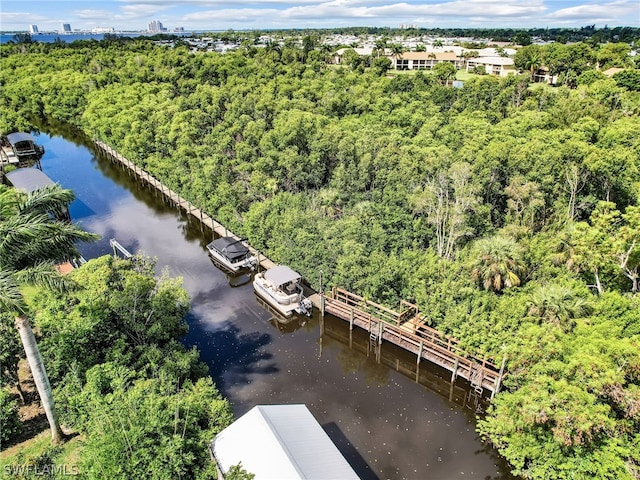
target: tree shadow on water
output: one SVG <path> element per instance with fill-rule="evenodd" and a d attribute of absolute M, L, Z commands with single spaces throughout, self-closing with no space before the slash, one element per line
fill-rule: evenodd
<path fill-rule="evenodd" d="M 271 343 L 271 335 L 255 331 L 244 333 L 230 320 L 212 332 L 203 328 L 202 324 L 193 318 L 189 318 L 190 329 L 188 334 L 183 341 L 187 347 L 196 346 L 200 353 L 200 358 L 209 368 L 209 373 L 218 387 L 223 396 L 228 397 L 229 391 L 233 385 L 249 383 L 252 375 L 276 374 L 279 370 L 271 360 L 274 356 L 263 348 Z"/>

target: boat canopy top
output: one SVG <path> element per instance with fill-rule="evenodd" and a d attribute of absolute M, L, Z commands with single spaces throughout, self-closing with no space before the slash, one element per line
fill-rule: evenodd
<path fill-rule="evenodd" d="M 278 288 L 284 285 L 293 281 L 299 281 L 301 278 L 300 274 L 297 273 L 287 266 L 280 265 L 267 270 L 264 274 L 264 277 L 272 283 Z"/>
<path fill-rule="evenodd" d="M 222 237 L 215 240 L 208 245 L 208 248 L 212 248 L 219 252 L 230 260 L 235 260 L 244 257 L 249 253 L 249 249 L 244 245 L 243 245 L 241 240 L 231 237 Z"/>
<path fill-rule="evenodd" d="M 30 134 L 25 132 L 16 132 L 7 135 L 7 139 L 11 145 L 15 145 L 21 142 L 30 142 L 34 143 L 35 141 L 34 137 Z"/>

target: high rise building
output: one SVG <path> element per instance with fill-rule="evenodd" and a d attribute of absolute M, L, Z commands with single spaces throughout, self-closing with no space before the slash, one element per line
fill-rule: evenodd
<path fill-rule="evenodd" d="M 39 33 L 39 31 L 37 25 L 33 24 L 29 26 L 29 29 L 31 34 L 35 34 Z"/>
<path fill-rule="evenodd" d="M 64 23 L 60 26 L 62 27 L 61 30 L 64 33 L 71 33 L 71 28 L 70 24 L 66 23 Z"/>
<path fill-rule="evenodd" d="M 166 31 L 166 29 L 160 21 L 154 20 L 148 24 L 148 31 L 154 33 L 158 33 Z"/>

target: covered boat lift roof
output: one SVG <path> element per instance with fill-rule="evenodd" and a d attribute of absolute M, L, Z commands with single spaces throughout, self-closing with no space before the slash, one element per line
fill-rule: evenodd
<path fill-rule="evenodd" d="M 211 443 L 211 450 L 223 477 L 231 467 L 241 462 L 243 469 L 255 475 L 255 480 L 287 480 L 291 479 L 344 480 L 357 480 L 358 476 L 329 437 L 304 404 L 293 405 L 260 405 L 256 406 L 218 434 Z"/>
<path fill-rule="evenodd" d="M 13 146 L 21 142 L 28 142 L 35 143 L 35 138 L 31 134 L 24 132 L 13 132 L 15 133 L 8 134 L 7 137 L 8 142 Z"/>
<path fill-rule="evenodd" d="M 265 279 L 268 280 L 277 288 L 293 281 L 298 281 L 302 276 L 290 268 L 284 265 L 279 265 L 265 271 L 264 276 Z"/>
<path fill-rule="evenodd" d="M 16 188 L 25 191 L 26 193 L 30 193 L 37 189 L 50 185 L 55 185 L 55 182 L 40 170 L 36 168 L 19 168 L 6 174 L 6 177 L 11 184 Z"/>

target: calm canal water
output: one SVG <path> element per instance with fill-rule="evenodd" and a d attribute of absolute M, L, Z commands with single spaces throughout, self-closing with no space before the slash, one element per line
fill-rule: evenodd
<path fill-rule="evenodd" d="M 384 345 L 380 351 L 370 346 L 367 334 L 357 330 L 350 334 L 347 323 L 327 316 L 323 322 L 317 316 L 282 326 L 258 303 L 250 283 L 228 278 L 210 262 L 205 247 L 212 235 L 166 204 L 156 195 L 108 160 L 97 155 L 87 140 L 66 127 L 45 126 L 36 141 L 47 149 L 41 164 L 45 173 L 63 186 L 74 190 L 77 198 L 70 209 L 71 217 L 85 228 L 101 235 L 102 241 L 82 248 L 86 259 L 110 253 L 109 238 L 115 238 L 129 250 L 157 257 L 159 269 L 167 265 L 171 274 L 182 276 L 192 299 L 192 310 L 188 320 L 191 328 L 184 343 L 197 346 L 221 392 L 231 401 L 235 414 L 241 415 L 257 404 L 305 403 L 361 477 L 365 479 L 487 479 L 512 478 L 502 460 L 481 442 L 475 432 L 475 411 L 486 406 L 463 383 L 449 384 L 449 374 L 422 362 L 417 373 L 415 357 L 390 345 Z"/>

